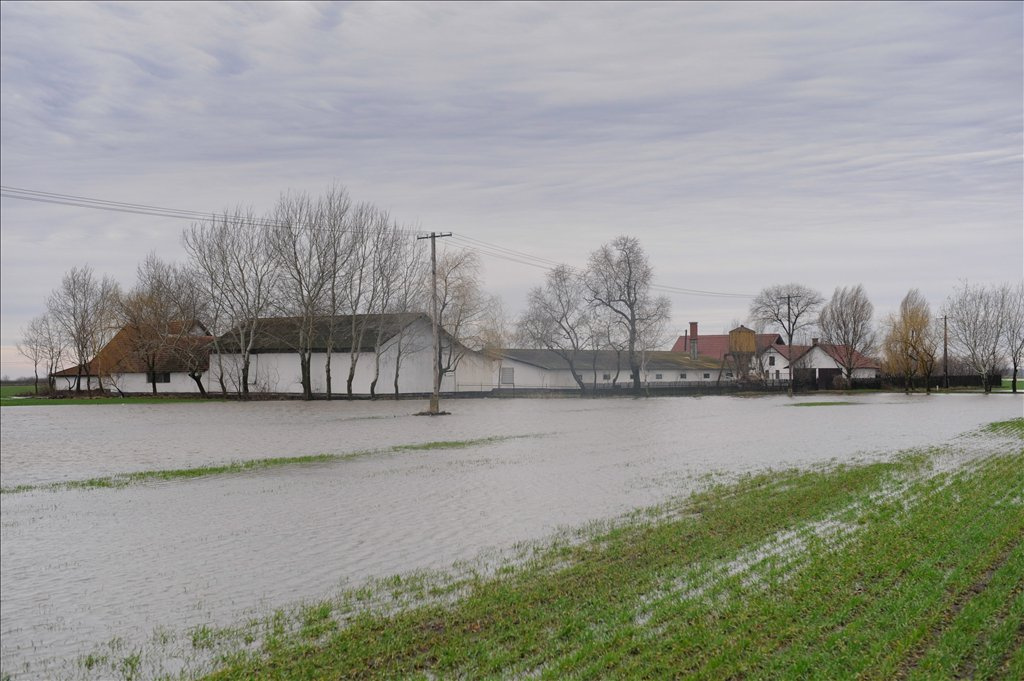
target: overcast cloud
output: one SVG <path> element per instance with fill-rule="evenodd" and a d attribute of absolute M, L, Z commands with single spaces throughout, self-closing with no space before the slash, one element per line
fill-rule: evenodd
<path fill-rule="evenodd" d="M 0 11 L 2 185 L 207 212 L 243 203 L 265 211 L 285 189 L 319 193 L 335 180 L 414 229 L 448 231 L 580 267 L 599 244 L 625 232 L 639 238 L 652 257 L 658 284 L 750 295 L 771 284 L 796 280 L 830 294 L 835 286 L 863 283 L 881 314 L 892 309 L 911 286 L 920 288 L 936 309 L 961 278 L 977 282 L 1017 281 L 1024 275 L 1022 3 L 644 3 L 73 4 L 4 2 Z M 87 263 L 131 286 L 136 265 L 152 249 L 166 259 L 182 259 L 181 221 L 2 199 L 2 373 L 26 373 L 11 347 L 68 268 Z M 693 320 L 713 334 L 746 317 L 747 300 L 674 295 L 675 326 Z M 516 313 L 543 270 L 485 256 L 485 285 Z"/>

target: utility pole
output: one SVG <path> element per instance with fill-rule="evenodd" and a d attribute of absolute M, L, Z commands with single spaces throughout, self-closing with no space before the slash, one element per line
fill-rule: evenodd
<path fill-rule="evenodd" d="M 451 237 L 452 233 L 438 233 L 432 232 L 428 235 L 420 236 L 416 240 L 431 239 L 432 295 L 432 309 L 433 351 L 433 388 L 428 412 L 431 416 L 440 414 L 439 402 L 440 380 L 440 350 L 437 291 L 436 238 Z"/>
<path fill-rule="evenodd" d="M 944 330 L 943 364 L 944 368 L 944 388 L 949 390 L 948 373 L 948 316 L 943 316 Z"/>
<path fill-rule="evenodd" d="M 787 329 L 788 339 L 789 381 L 787 389 L 787 393 L 789 397 L 793 396 L 794 392 L 793 388 L 795 379 L 795 372 L 792 348 L 792 343 L 794 330 L 791 315 L 791 300 L 793 296 L 787 294 L 786 298 L 787 302 Z"/>

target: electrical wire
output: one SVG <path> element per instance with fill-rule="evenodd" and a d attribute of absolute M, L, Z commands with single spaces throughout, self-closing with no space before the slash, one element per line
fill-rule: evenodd
<path fill-rule="evenodd" d="M 255 227 L 286 227 L 286 223 L 266 218 L 252 218 L 229 214 L 163 207 L 146 204 L 115 201 L 0 185 L 0 197 L 43 203 L 108 211 L 196 221 L 217 221 L 223 219 L 230 219 Z M 457 247 L 490 257 L 549 271 L 563 264 L 556 261 L 462 235 L 452 234 L 452 240 Z M 712 291 L 657 284 L 652 284 L 651 290 L 676 295 L 740 299 L 754 298 L 753 294 L 735 293 Z M 395 227 L 395 232 L 422 235 L 423 231 Z M 579 269 L 570 267 L 575 272 Z"/>

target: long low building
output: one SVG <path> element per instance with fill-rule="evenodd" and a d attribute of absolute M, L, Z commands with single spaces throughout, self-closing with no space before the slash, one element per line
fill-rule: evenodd
<path fill-rule="evenodd" d="M 353 395 L 426 395 L 433 390 L 432 324 L 429 316 L 419 313 L 324 317 L 304 326 L 299 318 L 277 317 L 260 319 L 251 335 L 241 326 L 213 338 L 198 323 L 186 332 L 176 328 L 176 340 L 155 356 L 143 361 L 132 341 L 134 330 L 123 328 L 80 373 L 77 366 L 55 374 L 59 389 L 73 389 L 81 372 L 83 388 L 97 386 L 126 393 L 197 393 L 202 388 L 210 394 L 243 392 L 243 347 L 248 348 L 247 392 L 251 394 L 303 394 L 300 346 L 309 352 L 309 382 L 313 395 L 346 395 L 351 370 Z M 443 363 L 454 367 L 442 376 L 442 393 L 488 393 L 505 389 L 556 390 L 590 389 L 629 388 L 633 383 L 626 351 L 583 351 L 573 361 L 579 381 L 574 377 L 566 357 L 550 349 L 472 350 L 459 343 L 441 330 Z M 706 385 L 735 380 L 730 366 L 717 358 L 667 351 L 649 351 L 640 354 L 640 384 L 655 387 Z"/>
<path fill-rule="evenodd" d="M 633 384 L 627 352 L 605 351 L 582 351 L 576 354 L 573 363 L 579 382 L 574 376 L 565 357 L 553 350 L 537 349 L 508 349 L 500 352 L 498 384 L 494 387 L 525 389 L 578 389 L 581 381 L 587 389 L 606 389 L 616 386 L 628 387 Z M 651 386 L 691 385 L 703 383 L 708 384 L 732 379 L 732 372 L 724 368 L 721 362 L 705 357 L 691 357 L 687 354 L 664 351 L 650 351 L 641 354 L 641 384 Z"/>

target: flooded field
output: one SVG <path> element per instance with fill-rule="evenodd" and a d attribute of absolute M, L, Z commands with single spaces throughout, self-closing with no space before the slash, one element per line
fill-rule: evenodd
<path fill-rule="evenodd" d="M 322 598 L 367 579 L 424 568 L 441 568 L 525 541 L 544 539 L 559 528 L 612 517 L 688 492 L 702 475 L 875 457 L 903 449 L 941 443 L 988 422 L 1022 416 L 1024 400 L 1012 395 L 864 395 L 841 399 L 855 404 L 793 407 L 810 399 L 718 397 L 598 400 L 455 400 L 444 403 L 453 415 L 434 419 L 410 415 L 424 406 L 417 402 L 284 402 L 3 408 L 1 423 L 0 474 L 3 486 L 40 485 L 148 470 L 183 468 L 271 457 L 366 452 L 345 460 L 278 467 L 193 479 L 143 483 L 115 489 L 45 489 L 0 495 L 2 555 L 0 562 L 0 667 L 15 679 L 87 675 L 77 661 L 114 641 L 128 653 L 158 638 L 178 636 L 203 625 L 228 625 L 304 599 Z M 494 438 L 472 447 L 376 452 L 392 446 Z"/>

